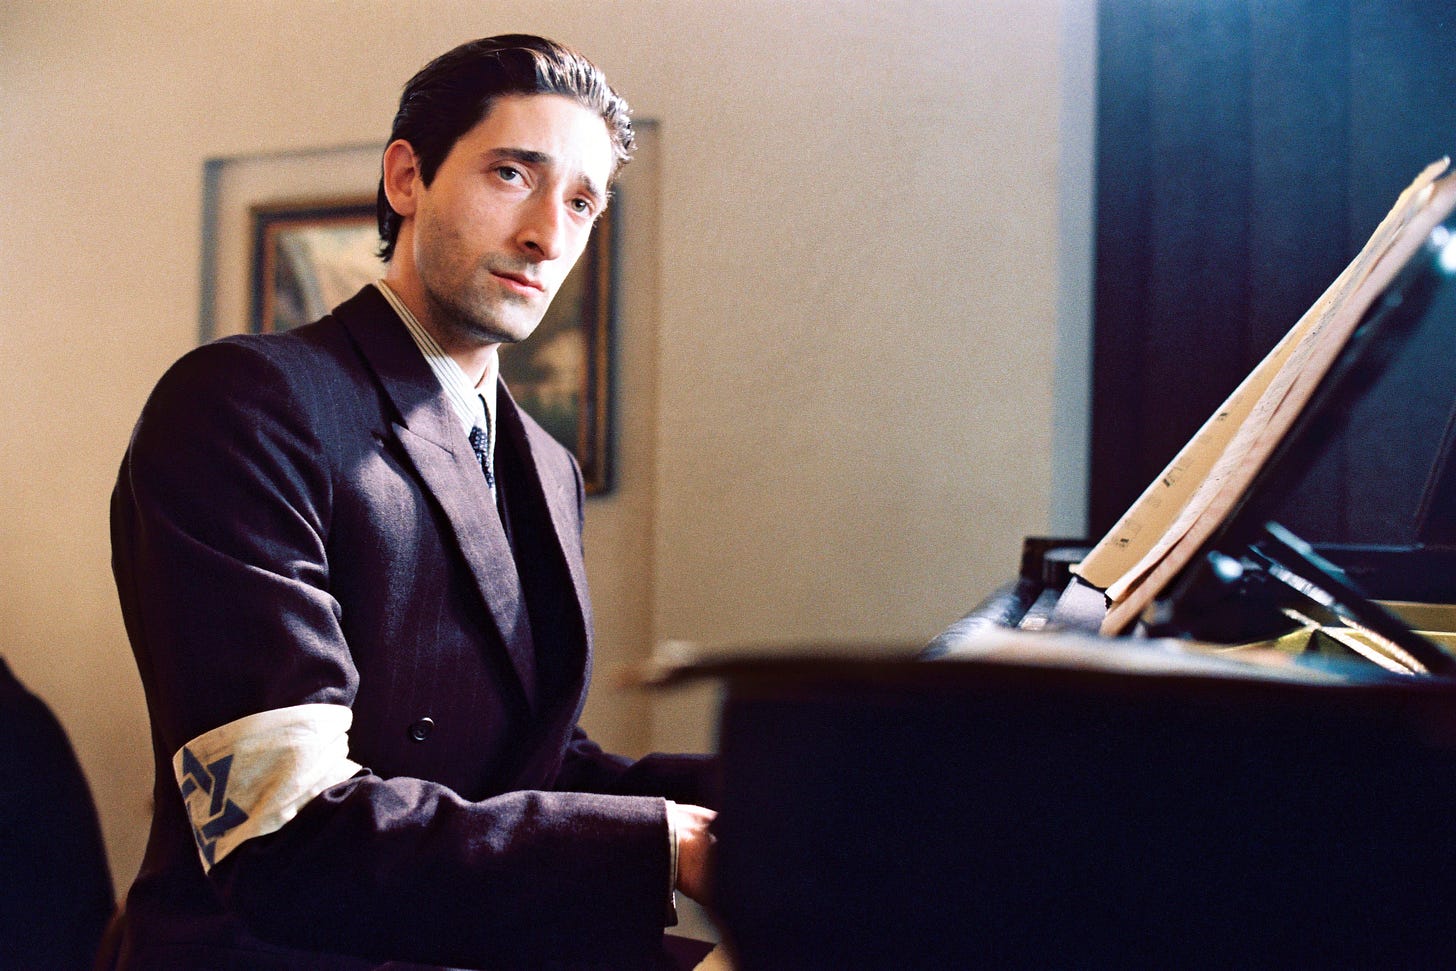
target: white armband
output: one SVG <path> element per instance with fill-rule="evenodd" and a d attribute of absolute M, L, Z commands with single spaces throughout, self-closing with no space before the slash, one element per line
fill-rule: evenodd
<path fill-rule="evenodd" d="M 302 705 L 250 715 L 207 732 L 183 746 L 173 757 L 174 770 L 205 871 L 247 839 L 274 832 L 295 816 L 304 805 L 326 789 L 355 775 L 362 767 L 348 758 L 348 731 L 352 723 L 352 711 L 347 706 L 321 703 Z"/>

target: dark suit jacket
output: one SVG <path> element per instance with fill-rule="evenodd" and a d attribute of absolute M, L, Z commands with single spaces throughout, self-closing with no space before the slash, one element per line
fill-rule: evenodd
<path fill-rule="evenodd" d="M 592 626 L 580 545 L 583 493 L 573 457 L 501 393 L 497 452 L 514 529 L 515 556 L 460 423 L 402 324 L 377 289 L 369 286 L 322 321 L 286 334 L 229 338 L 192 350 L 160 380 L 138 423 L 112 500 L 113 562 L 126 624 L 147 693 L 156 762 L 156 811 L 143 868 L 129 895 L 126 959 L 134 967 L 356 967 L 346 956 L 477 967 L 631 966 L 648 961 L 660 939 L 669 881 L 669 841 L 662 797 L 708 804 L 706 762 L 654 756 L 636 763 L 601 752 L 576 726 L 589 683 Z M 351 706 L 350 757 L 368 770 L 327 790 L 278 832 L 247 841 L 204 876 L 172 767 L 172 755 L 195 736 L 243 716 L 309 702 Z"/>

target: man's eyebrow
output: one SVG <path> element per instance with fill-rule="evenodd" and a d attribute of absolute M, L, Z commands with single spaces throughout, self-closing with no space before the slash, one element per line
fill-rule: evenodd
<path fill-rule="evenodd" d="M 501 147 L 492 150 L 489 154 L 515 161 L 525 165 L 548 166 L 555 162 L 555 157 L 543 151 L 514 147 Z M 579 179 L 580 189 L 593 198 L 598 207 L 606 205 L 607 197 L 605 191 L 588 176 L 584 174 Z"/>
<path fill-rule="evenodd" d="M 547 165 L 553 162 L 554 158 L 550 154 L 537 150 L 512 147 L 501 147 L 491 150 L 488 154 L 501 156 L 524 164 L 537 165 Z"/>

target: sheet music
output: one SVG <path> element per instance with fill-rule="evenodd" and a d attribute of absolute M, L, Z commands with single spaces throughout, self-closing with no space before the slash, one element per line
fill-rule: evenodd
<path fill-rule="evenodd" d="M 1456 205 L 1456 175 L 1440 178 L 1450 163 L 1445 158 L 1427 167 L 1402 194 L 1358 255 L 1203 426 L 1074 572 L 1106 593 L 1110 604 L 1102 632 L 1112 634 L 1127 628 L 1222 523 L 1299 414 L 1368 309 Z"/>

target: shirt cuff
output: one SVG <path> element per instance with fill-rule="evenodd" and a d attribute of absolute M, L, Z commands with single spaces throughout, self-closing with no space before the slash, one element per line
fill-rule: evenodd
<path fill-rule="evenodd" d="M 674 822 L 674 816 L 671 810 L 676 804 L 670 800 L 665 800 L 667 810 L 666 815 L 669 844 L 669 875 L 667 900 L 663 926 L 671 927 L 678 923 L 676 903 L 676 887 L 678 874 L 679 846 L 678 832 Z"/>

